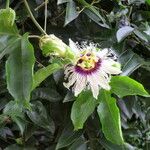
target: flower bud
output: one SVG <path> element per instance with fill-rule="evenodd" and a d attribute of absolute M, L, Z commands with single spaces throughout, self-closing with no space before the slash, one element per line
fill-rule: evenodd
<path fill-rule="evenodd" d="M 5 8 L 7 9 L 0 9 L 0 22 L 1 20 L 4 24 L 5 25 L 9 26 L 13 26 L 15 20 L 16 14 L 14 10 L 10 8 Z"/>
<path fill-rule="evenodd" d="M 56 35 L 50 34 L 52 35 L 45 35 L 42 37 L 41 38 L 39 44 L 40 47 L 44 55 L 48 56 L 51 55 L 55 55 L 61 57 L 70 59 L 74 58 L 74 55 L 70 49 L 70 47 L 66 45 L 63 41 L 55 36 Z"/>

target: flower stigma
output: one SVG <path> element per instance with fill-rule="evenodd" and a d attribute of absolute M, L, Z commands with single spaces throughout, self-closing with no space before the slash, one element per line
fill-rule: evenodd
<path fill-rule="evenodd" d="M 76 68 L 75 66 L 76 71 L 80 72 L 81 73 L 86 73 L 88 74 L 94 71 L 95 69 L 96 71 L 97 66 L 100 66 L 100 62 L 101 62 L 99 57 L 96 56 L 92 51 L 86 50 L 82 52 L 78 58 L 76 64 Z"/>

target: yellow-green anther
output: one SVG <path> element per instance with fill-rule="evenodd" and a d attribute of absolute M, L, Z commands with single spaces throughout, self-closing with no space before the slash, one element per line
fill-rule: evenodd
<path fill-rule="evenodd" d="M 7 9 L 0 9 L 0 21 L 4 23 L 4 25 L 9 26 L 13 26 L 16 16 L 16 14 L 14 10 L 10 8 L 5 8 Z"/>

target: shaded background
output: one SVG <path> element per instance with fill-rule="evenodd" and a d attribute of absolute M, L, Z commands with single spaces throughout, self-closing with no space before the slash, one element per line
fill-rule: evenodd
<path fill-rule="evenodd" d="M 33 104 L 33 112 L 26 112 L 26 119 L 19 122 L 20 126 L 26 126 L 24 135 L 22 137 L 18 126 L 9 117 L 0 122 L 0 148 L 8 150 L 37 149 L 52 150 L 56 149 L 71 150 L 124 150 L 124 149 L 131 150 L 150 150 L 150 98 L 143 98 L 139 96 L 134 96 L 126 97 L 122 99 L 118 99 L 118 103 L 121 113 L 122 127 L 126 144 L 125 146 L 118 146 L 106 140 L 102 132 L 98 117 L 96 112 L 87 120 L 83 130 L 76 132 L 74 130 L 70 118 L 70 112 L 72 104 L 74 100 L 73 94 L 65 89 L 62 84 L 63 80 L 63 71 L 61 70 L 48 78 L 37 88 L 33 91 L 31 103 Z M 150 19 L 150 3 L 143 0 L 108 0 L 94 1 L 86 0 L 90 4 L 87 8 L 80 0 L 59 0 L 58 2 L 63 3 L 58 5 L 56 0 L 49 0 L 48 7 L 48 15 L 47 34 L 54 34 L 68 44 L 68 37 L 78 42 L 85 41 L 90 41 L 99 44 L 101 48 L 109 47 L 113 49 L 118 56 L 118 59 L 122 65 L 123 75 L 130 75 L 130 76 L 143 84 L 146 89 L 150 92 L 150 29 L 149 23 Z M 21 34 L 28 32 L 32 35 L 40 35 L 40 33 L 36 27 L 32 22 L 25 8 L 23 1 L 11 0 L 11 4 L 10 7 L 16 11 L 17 17 L 16 22 Z M 5 71 L 4 63 L 6 58 L 2 58 L 0 65 L 0 109 L 1 113 L 6 104 L 12 99 L 6 88 Z M 38 39 L 30 39 L 35 49 L 36 61 L 35 70 L 43 66 L 47 66 L 50 62 L 49 58 L 43 57 L 38 45 Z M 28 0 L 30 6 L 37 21 L 43 26 L 44 22 L 44 6 L 35 11 L 36 8 L 43 3 L 43 0 Z M 134 28 L 134 31 L 130 32 L 124 29 L 125 25 Z M 5 0 L 0 0 L 0 7 L 5 8 Z M 119 31 L 119 37 L 116 36 Z M 117 42 L 120 37 L 121 41 Z M 92 11 L 94 7 L 96 11 Z"/>

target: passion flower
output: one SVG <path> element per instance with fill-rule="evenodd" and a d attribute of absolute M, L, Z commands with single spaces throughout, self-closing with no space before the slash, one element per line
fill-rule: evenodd
<path fill-rule="evenodd" d="M 65 80 L 68 80 L 64 84 L 65 87 L 69 89 L 71 86 L 75 96 L 76 96 L 84 90 L 87 89 L 91 89 L 92 93 L 93 93 L 93 97 L 97 99 L 97 98 L 99 94 L 99 90 L 102 88 L 106 90 L 110 90 L 111 88 L 109 84 L 109 83 L 111 79 L 111 74 L 120 74 L 121 72 L 121 68 L 119 63 L 115 61 L 116 57 L 112 52 L 112 51 L 106 48 L 101 50 L 97 50 L 97 47 L 93 44 L 86 45 L 84 44 L 83 46 L 79 47 L 79 45 L 70 40 L 70 44 L 69 42 L 70 47 L 76 56 L 74 61 L 70 64 L 65 67 Z"/>

